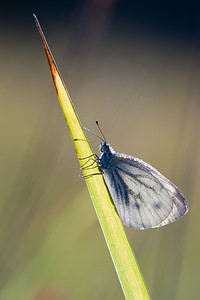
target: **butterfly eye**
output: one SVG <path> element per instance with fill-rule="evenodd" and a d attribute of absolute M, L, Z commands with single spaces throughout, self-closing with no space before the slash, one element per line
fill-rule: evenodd
<path fill-rule="evenodd" d="M 100 145 L 100 152 L 104 152 L 104 146 L 102 142 Z"/>
<path fill-rule="evenodd" d="M 104 153 L 107 153 L 109 150 L 109 145 L 105 143 L 107 142 L 102 142 L 104 143 L 101 143 L 100 147 L 100 151 Z"/>

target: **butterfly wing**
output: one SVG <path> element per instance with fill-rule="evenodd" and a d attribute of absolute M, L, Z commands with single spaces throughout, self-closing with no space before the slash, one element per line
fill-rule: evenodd
<path fill-rule="evenodd" d="M 178 188 L 154 168 L 148 164 L 134 157 L 117 153 L 112 158 L 110 162 L 111 167 L 102 171 L 104 178 L 113 200 L 118 213 L 124 225 L 138 229 L 142 229 L 160 227 L 173 222 L 185 214 L 188 210 L 188 205 L 184 196 Z"/>

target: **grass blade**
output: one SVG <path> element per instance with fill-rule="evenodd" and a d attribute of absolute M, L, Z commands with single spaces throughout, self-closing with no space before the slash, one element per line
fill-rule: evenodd
<path fill-rule="evenodd" d="M 102 175 L 94 176 L 87 176 L 94 173 L 94 170 L 90 169 L 84 169 L 83 172 L 86 178 L 86 183 L 93 202 L 94 207 L 102 229 L 106 242 L 123 290 L 126 299 L 150 299 L 150 298 L 141 273 L 136 260 L 129 244 L 120 219 L 110 198 L 110 196 L 104 181 Z M 34 14 L 35 21 L 43 42 L 53 78 L 59 100 L 65 116 L 75 146 L 80 163 L 83 163 L 82 158 L 88 157 L 93 154 L 82 128 L 81 124 L 76 113 L 68 92 L 66 88 L 46 40 L 36 16 Z M 96 161 L 93 165 L 97 167 Z"/>

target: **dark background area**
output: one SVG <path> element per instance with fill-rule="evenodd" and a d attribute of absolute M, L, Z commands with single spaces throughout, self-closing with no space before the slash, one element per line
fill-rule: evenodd
<path fill-rule="evenodd" d="M 112 9 L 112 17 L 110 20 L 110 29 L 115 31 L 118 30 L 125 30 L 130 33 L 132 30 L 136 31 L 136 30 L 174 37 L 191 40 L 198 39 L 199 27 L 199 19 L 200 5 L 199 1 L 168 1 L 164 2 L 158 1 L 120 1 L 112 0 L 101 1 L 98 0 L 94 1 L 57 1 L 55 4 L 55 1 L 16 1 L 4 2 L 1 8 L 0 16 L 1 18 L 1 24 L 9 28 L 13 25 L 18 26 L 23 26 L 26 24 L 27 29 L 30 25 L 30 16 L 33 12 L 49 26 L 49 22 L 53 26 L 56 19 L 66 23 L 66 25 L 70 25 L 73 14 L 84 9 L 86 5 L 89 5 L 92 13 L 97 15 L 103 10 L 106 12 L 108 8 Z"/>
<path fill-rule="evenodd" d="M 1 186 L 0 209 L 0 300 L 88 299 L 123 299 L 123 295 L 87 190 L 79 166 L 72 142 L 55 91 L 44 51 L 32 14 L 36 13 L 83 125 L 97 132 L 94 120 L 98 119 L 106 138 L 116 151 L 136 156 L 151 164 L 178 186 L 186 196 L 190 207 L 189 213 L 177 222 L 159 229 L 142 231 L 125 229 L 153 299 L 199 299 L 199 254 L 200 248 L 199 229 L 200 209 L 199 205 L 200 147 L 200 120 L 199 81 L 200 75 L 199 22 L 199 2 L 191 1 L 180 2 L 104 1 L 26 1 L 4 2 L 0 9 L 1 64 L 0 131 L 1 144 L 0 151 L 0 182 Z M 94 152 L 98 154 L 99 140 L 95 137 L 87 134 Z"/>

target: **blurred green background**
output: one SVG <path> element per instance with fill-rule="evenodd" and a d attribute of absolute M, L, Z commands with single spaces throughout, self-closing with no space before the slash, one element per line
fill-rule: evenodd
<path fill-rule="evenodd" d="M 131 1 L 91 1 L 56 1 L 56 3 L 43 1 L 23 1 L 4 3 L 0 14 L 1 58 L 0 104 L 1 142 L 0 164 L 1 168 L 0 229 L 0 300 L 46 300 L 123 299 L 123 295 L 84 181 L 63 114 L 59 105 L 46 58 L 32 15 L 37 15 L 83 125 L 98 133 L 95 123 L 97 118 L 108 141 L 116 151 L 136 156 L 151 164 L 172 181 L 182 190 L 189 202 L 190 212 L 177 222 L 159 229 L 141 231 L 125 228 L 131 246 L 134 251 L 151 295 L 153 299 L 199 299 L 200 265 L 199 261 L 200 245 L 199 229 L 200 211 L 199 203 L 200 195 L 199 183 L 200 169 L 200 118 L 199 27 L 195 2 L 190 2 L 189 8 L 187 1 L 176 7 L 171 1 L 165 4 L 143 2 L 135 4 Z M 87 133 L 94 152 L 98 154 L 100 140 Z"/>

